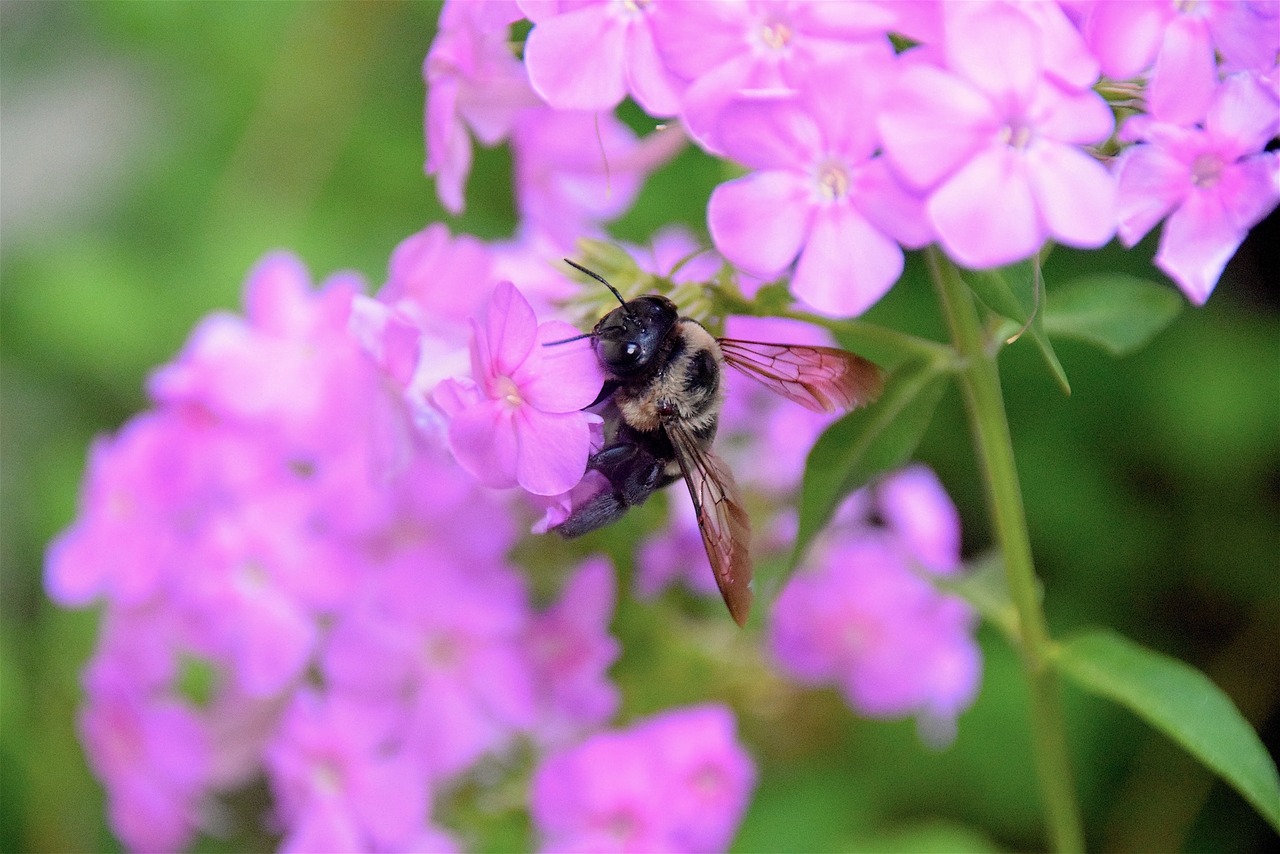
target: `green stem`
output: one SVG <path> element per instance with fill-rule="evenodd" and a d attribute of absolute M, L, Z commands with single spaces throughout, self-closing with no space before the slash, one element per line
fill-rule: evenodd
<path fill-rule="evenodd" d="M 1050 663 L 1052 643 L 1042 609 L 995 354 L 988 344 L 974 300 L 953 264 L 934 248 L 925 253 L 954 344 L 966 364 L 958 375 L 985 484 L 988 504 L 1011 596 L 1018 614 L 1018 639 L 1030 690 L 1030 706 L 1033 747 L 1038 784 L 1054 846 L 1059 852 L 1083 851 L 1083 837 L 1070 766 L 1058 676 Z"/>

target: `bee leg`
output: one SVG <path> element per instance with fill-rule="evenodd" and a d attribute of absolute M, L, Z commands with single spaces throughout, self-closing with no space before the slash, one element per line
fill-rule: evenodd
<path fill-rule="evenodd" d="M 598 471 L 609 481 L 609 487 L 576 508 L 556 530 L 567 538 L 577 537 L 610 524 L 622 517 L 630 507 L 640 505 L 655 491 L 664 485 L 663 464 L 651 453 L 638 445 L 630 443 L 617 443 L 601 450 L 591 457 L 587 467 Z"/>

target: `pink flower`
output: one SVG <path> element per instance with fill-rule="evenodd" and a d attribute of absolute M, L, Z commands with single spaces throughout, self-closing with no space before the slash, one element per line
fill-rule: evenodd
<path fill-rule="evenodd" d="M 587 339 L 549 347 L 542 345 L 579 335 L 578 331 L 560 320 L 538 324 L 528 301 L 508 282 L 499 283 L 489 303 L 484 324 L 473 321 L 472 362 L 473 384 L 447 382 L 435 398 L 447 408 L 449 446 L 461 465 L 487 486 L 502 488 L 518 485 L 538 495 L 553 495 L 569 491 L 583 476 L 590 449 L 590 416 L 580 411 L 594 401 L 604 381 L 601 369 Z"/>
<path fill-rule="evenodd" d="M 654 116 L 674 116 L 678 109 L 678 84 L 659 57 L 652 32 L 650 3 L 627 0 L 561 0 L 557 3 L 526 0 L 520 6 L 535 24 L 525 44 L 525 60 L 533 87 L 551 105 L 559 110 L 611 111 L 629 93 L 644 110 Z"/>
<path fill-rule="evenodd" d="M 674 126 L 640 138 L 613 115 L 543 109 L 527 111 L 518 123 L 513 140 L 516 203 L 525 239 L 546 238 L 562 252 L 573 252 L 578 238 L 599 233 L 601 223 L 618 217 L 631 206 L 649 174 L 675 155 L 685 145 L 684 135 Z"/>
<path fill-rule="evenodd" d="M 78 718 L 80 736 L 95 774 L 105 783 L 108 795 L 107 810 L 111 828 L 125 845 L 134 850 L 178 850 L 189 844 L 197 828 L 199 799 L 207 785 L 210 766 L 210 745 L 204 726 L 192 709 L 139 683 L 127 662 L 99 656 L 84 676 L 87 701 Z"/>
<path fill-rule="evenodd" d="M 436 176 L 437 192 L 444 207 L 456 216 L 464 208 L 464 186 L 471 164 L 471 145 L 468 128 L 487 146 L 493 146 L 507 136 L 518 112 L 539 102 L 529 86 L 523 65 L 518 61 L 508 45 L 508 25 L 522 17 L 513 0 L 472 0 L 447 3 L 440 17 L 439 30 L 424 63 L 423 74 L 427 84 L 425 127 L 427 150 L 426 173 Z"/>
<path fill-rule="evenodd" d="M 1151 71 L 1146 93 L 1150 115 L 1175 125 L 1202 122 L 1214 96 L 1218 78 L 1216 51 L 1230 70 L 1264 70 L 1273 66 L 1280 46 L 1280 5 L 1273 1 L 1241 2 L 1214 0 L 1192 3 L 1172 3 L 1161 0 L 1096 0 L 1086 6 L 1080 30 L 1101 62 L 1104 75 L 1123 80 Z"/>
<path fill-rule="evenodd" d="M 430 783 L 426 771 L 403 750 L 387 751 L 388 733 L 386 717 L 308 688 L 294 696 L 266 753 L 266 765 L 285 832 L 281 850 L 303 852 L 401 848 L 427 830 Z"/>
<path fill-rule="evenodd" d="M 981 673 L 981 655 L 972 635 L 977 617 L 963 601 L 940 594 L 915 568 L 936 565 L 950 573 L 959 562 L 958 515 L 930 472 L 917 467 L 890 478 L 879 486 L 881 512 L 890 524 L 888 528 L 869 528 L 864 515 L 871 509 L 855 495 L 853 502 L 859 513 L 843 512 L 815 551 L 809 567 L 792 578 L 777 599 L 770 621 L 769 640 L 774 656 L 788 675 L 808 684 L 837 684 L 855 711 L 874 717 L 916 716 L 924 739 L 943 744 L 953 736 L 955 718 L 974 701 Z"/>
<path fill-rule="evenodd" d="M 1155 261 L 1196 305 L 1206 302 L 1224 268 L 1249 230 L 1280 203 L 1280 155 L 1262 150 L 1277 133 L 1278 114 L 1275 99 L 1245 73 L 1231 76 L 1219 86 L 1202 127 L 1185 128 L 1145 121 L 1134 125 L 1146 140 L 1123 151 L 1116 168 L 1119 185 L 1120 236 L 1131 247 L 1167 215 Z"/>
<path fill-rule="evenodd" d="M 949 15 L 942 52 L 947 67 L 935 67 L 911 52 L 901 57 L 904 67 L 878 119 L 886 155 L 909 184 L 928 194 L 924 211 L 942 246 L 958 263 L 975 268 L 1000 266 L 1032 255 L 1048 236 L 1070 246 L 1099 247 L 1109 240 L 1115 229 L 1114 184 L 1106 169 L 1079 146 L 1106 140 L 1114 123 L 1107 104 L 1095 93 L 1074 83 L 1095 67 L 1089 57 L 1049 65 L 1054 56 L 1046 29 L 1012 6 L 957 4 L 958 10 Z"/>
<path fill-rule="evenodd" d="M 619 691 L 608 678 L 608 670 L 621 654 L 620 644 L 607 632 L 616 599 L 614 572 L 607 560 L 596 558 L 585 562 L 566 583 L 560 599 L 551 609 L 535 617 L 529 629 L 527 641 L 535 671 L 540 710 L 536 730 L 539 741 L 549 744 L 561 743 L 571 737 L 603 724 L 614 716 L 620 701 Z"/>
<path fill-rule="evenodd" d="M 518 734 L 529 731 L 536 716 L 532 669 L 525 641 L 531 615 L 522 579 L 500 564 L 454 562 L 439 553 L 429 541 L 396 552 L 363 597 L 345 610 L 333 629 L 322 657 L 324 677 L 337 695 L 384 710 L 392 718 L 397 736 L 438 780 L 459 774 L 484 755 L 504 750 Z"/>
<path fill-rule="evenodd" d="M 879 144 L 874 122 L 877 100 L 872 91 L 884 80 L 885 68 L 836 66 L 815 70 L 796 97 L 735 102 L 721 112 L 716 130 L 729 156 L 758 171 L 715 188 L 708 206 L 708 226 L 717 249 L 733 264 L 754 275 L 773 278 L 797 261 L 790 287 L 798 297 L 818 309 L 832 314 L 857 315 L 875 303 L 897 279 L 903 268 L 902 244 L 920 247 L 930 238 L 921 228 L 918 202 L 897 183 L 882 160 L 873 156 Z"/>
<path fill-rule="evenodd" d="M 727 848 L 743 815 L 756 776 L 752 762 L 735 738 L 733 716 L 723 707 L 705 706 L 666 712 L 624 730 L 597 734 L 579 745 L 550 755 L 535 772 L 530 799 L 533 818 L 546 850 L 587 851 L 713 851 Z"/>
<path fill-rule="evenodd" d="M 736 98 L 754 93 L 787 91 L 805 79 L 817 64 L 859 66 L 887 58 L 892 53 L 886 34 L 893 17 L 889 8 L 882 9 L 871 3 L 817 3 L 786 0 L 754 0 L 714 3 L 701 0 L 666 0 L 653 6 L 651 20 L 658 51 L 667 67 L 690 84 L 681 97 L 681 120 L 706 149 L 719 153 L 724 151 L 716 121 L 720 111 Z"/>

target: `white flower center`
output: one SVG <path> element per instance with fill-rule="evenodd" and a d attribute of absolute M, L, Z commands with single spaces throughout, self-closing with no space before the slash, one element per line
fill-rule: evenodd
<path fill-rule="evenodd" d="M 776 21 L 763 24 L 758 31 L 759 42 L 771 50 L 780 51 L 787 47 L 792 37 L 793 32 L 789 25 L 784 22 Z"/>
<path fill-rule="evenodd" d="M 1192 183 L 1198 187 L 1205 188 L 1213 187 L 1219 180 L 1223 169 L 1223 162 L 1218 156 L 1211 154 L 1201 154 L 1193 162 L 1191 168 Z"/>
<path fill-rule="evenodd" d="M 511 408 L 516 408 L 523 404 L 523 400 L 519 388 L 510 377 L 502 376 L 497 379 L 496 386 L 496 399 L 505 401 Z"/>
<path fill-rule="evenodd" d="M 848 169 L 844 163 L 838 160 L 827 160 L 817 170 L 815 176 L 815 188 L 818 196 L 821 200 L 829 203 L 840 201 L 847 197 L 850 188 L 851 180 Z"/>
<path fill-rule="evenodd" d="M 1025 150 L 1030 144 L 1034 137 L 1034 129 L 1028 124 L 1020 120 L 1012 120 L 1000 129 L 999 136 L 1000 141 L 1012 148 L 1019 150 Z"/>

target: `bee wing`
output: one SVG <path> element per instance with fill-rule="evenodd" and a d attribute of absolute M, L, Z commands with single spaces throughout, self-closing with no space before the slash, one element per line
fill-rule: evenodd
<path fill-rule="evenodd" d="M 878 366 L 866 359 L 839 348 L 757 342 L 720 338 L 718 342 L 727 364 L 763 384 L 775 392 L 815 412 L 833 412 L 838 409 L 851 410 L 877 399 L 884 381 Z"/>
<path fill-rule="evenodd" d="M 686 427 L 677 422 L 666 423 L 666 430 L 691 496 L 704 546 L 718 586 L 732 617 L 740 626 L 745 625 L 753 598 L 751 587 L 752 565 L 748 548 L 750 540 L 750 523 L 731 470 L 714 452 L 702 446 Z"/>

